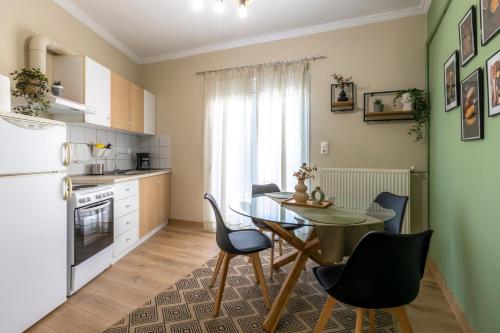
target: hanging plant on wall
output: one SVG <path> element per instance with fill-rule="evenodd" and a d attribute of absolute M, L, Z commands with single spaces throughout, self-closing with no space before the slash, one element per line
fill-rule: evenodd
<path fill-rule="evenodd" d="M 12 92 L 12 96 L 24 99 L 25 104 L 16 106 L 13 108 L 14 112 L 25 115 L 34 116 L 38 116 L 48 111 L 51 103 L 46 99 L 46 95 L 49 91 L 48 86 L 48 79 L 39 69 L 29 68 L 24 68 L 20 70 L 11 73 L 15 82 L 15 87 Z"/>
<path fill-rule="evenodd" d="M 426 124 L 429 118 L 429 113 L 427 105 L 427 95 L 425 91 L 419 89 L 414 88 L 406 90 L 399 91 L 394 98 L 394 103 L 404 95 L 402 94 L 408 93 L 411 102 L 413 106 L 414 119 L 415 123 L 408 132 L 408 135 L 412 135 L 415 136 L 415 142 L 423 141 L 425 137 L 425 130 Z"/>

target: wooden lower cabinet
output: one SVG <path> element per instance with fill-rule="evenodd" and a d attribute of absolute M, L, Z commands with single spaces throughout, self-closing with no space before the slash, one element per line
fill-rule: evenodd
<path fill-rule="evenodd" d="M 163 175 L 148 177 L 140 179 L 139 186 L 140 211 L 139 230 L 139 235 L 141 238 L 162 223 L 168 220 L 170 209 L 170 174 L 163 174 Z"/>
<path fill-rule="evenodd" d="M 170 213 L 170 174 L 164 174 L 159 176 L 158 177 L 160 194 L 159 197 L 159 222 L 162 223 L 168 220 Z"/>

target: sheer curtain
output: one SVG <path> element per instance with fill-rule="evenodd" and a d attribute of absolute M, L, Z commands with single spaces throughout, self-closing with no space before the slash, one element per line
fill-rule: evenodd
<path fill-rule="evenodd" d="M 251 184 L 276 183 L 284 191 L 292 191 L 295 184 L 292 173 L 303 162 L 308 162 L 309 132 L 309 92 L 308 63 L 300 61 L 265 65 L 254 68 L 245 68 L 206 73 L 204 105 L 205 113 L 204 136 L 204 189 L 215 196 L 226 219 L 233 221 L 240 217 L 231 213 L 228 207 L 229 201 L 251 193 Z M 205 230 L 215 230 L 213 214 L 208 205 L 204 205 Z"/>

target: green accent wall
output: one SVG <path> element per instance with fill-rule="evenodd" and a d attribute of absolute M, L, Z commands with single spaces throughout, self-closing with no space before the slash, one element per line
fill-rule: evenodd
<path fill-rule="evenodd" d="M 500 116 L 488 118 L 486 75 L 484 75 L 484 116 L 485 140 L 461 142 L 460 106 L 447 113 L 444 110 L 443 65 L 453 51 L 459 49 L 458 24 L 472 4 L 476 6 L 478 55 L 459 72 L 461 80 L 479 67 L 485 68 L 485 61 L 500 48 L 500 34 L 483 48 L 480 41 L 480 23 L 479 0 L 434 0 L 429 11 L 427 19 L 428 36 L 434 36 L 428 43 L 428 86 L 431 110 L 429 150 L 429 211 L 430 225 L 435 231 L 431 245 L 431 255 L 444 275 L 448 285 L 464 311 L 474 331 L 478 333 L 500 332 Z"/>

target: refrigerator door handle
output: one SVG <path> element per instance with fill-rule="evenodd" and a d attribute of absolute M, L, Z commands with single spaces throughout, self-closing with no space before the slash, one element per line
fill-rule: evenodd
<path fill-rule="evenodd" d="M 67 201 L 71 197 L 72 193 L 72 181 L 70 177 L 69 176 L 65 176 L 63 180 L 63 199 Z"/>
<path fill-rule="evenodd" d="M 72 147 L 70 143 L 65 142 L 63 145 L 63 164 L 64 166 L 68 166 L 71 163 L 72 159 Z"/>

